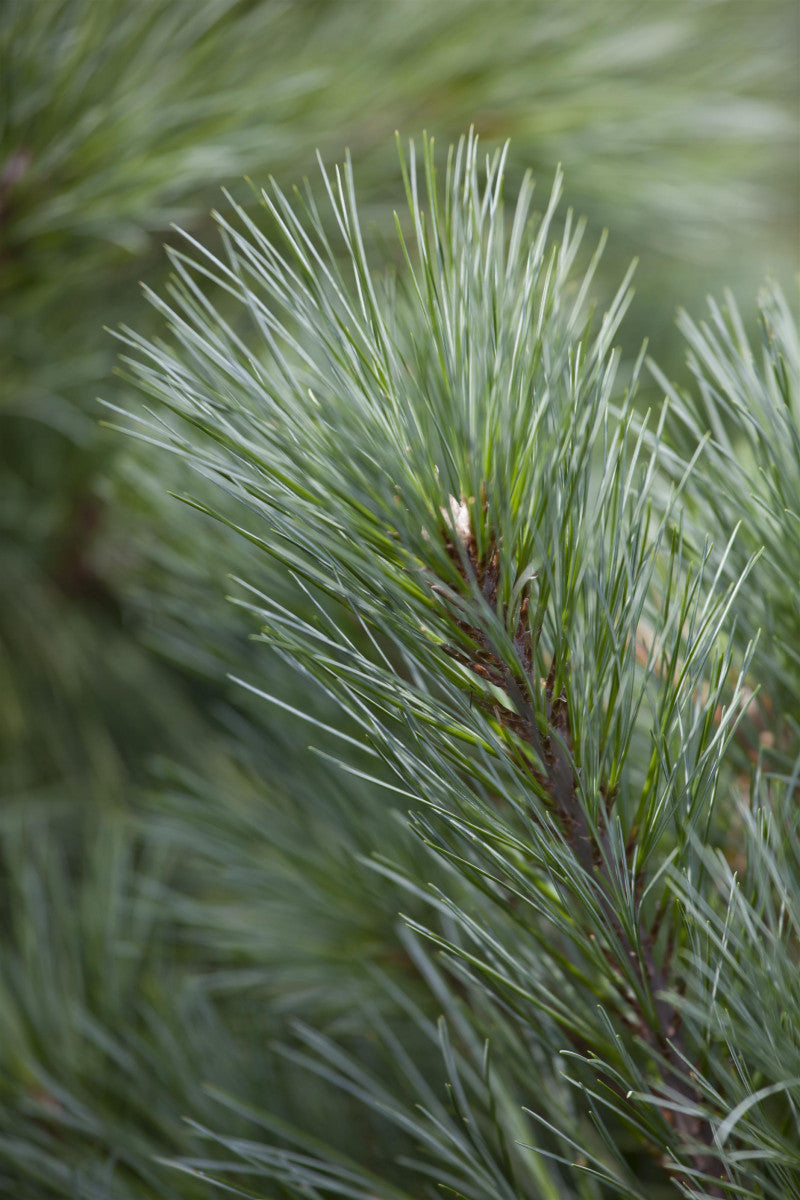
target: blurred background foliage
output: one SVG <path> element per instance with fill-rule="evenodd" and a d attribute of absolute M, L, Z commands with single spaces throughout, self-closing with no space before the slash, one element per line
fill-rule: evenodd
<path fill-rule="evenodd" d="M 13 1196 L 203 1196 L 203 1187 L 150 1161 L 185 1148 L 191 1135 L 179 1116 L 206 1117 L 205 1080 L 245 1097 L 275 1090 L 293 1118 L 323 1102 L 265 1049 L 288 1015 L 304 1014 L 357 1039 L 356 995 L 379 1003 L 389 977 L 414 975 L 395 937 L 395 914 L 414 902 L 357 865 L 359 855 L 389 841 L 400 855 L 422 854 L 390 806 L 377 809 L 367 787 L 333 780 L 323 761 L 307 754 L 303 727 L 225 683 L 226 672 L 266 678 L 295 709 L 325 705 L 246 642 L 247 625 L 222 598 L 233 554 L 219 552 L 219 534 L 164 494 L 181 483 L 166 463 L 100 426 L 97 396 L 122 404 L 128 385 L 113 373 L 117 349 L 103 326 L 148 325 L 137 282 L 162 286 L 172 222 L 204 238 L 223 185 L 244 203 L 270 174 L 285 186 L 313 172 L 316 149 L 328 163 L 352 152 L 367 231 L 380 243 L 401 200 L 394 139 L 429 132 L 445 143 L 474 124 L 488 148 L 510 137 L 509 188 L 531 167 L 545 197 L 558 162 L 565 166 L 567 200 L 595 234 L 611 231 L 598 282 L 601 298 L 638 255 L 637 299 L 624 336 L 631 355 L 645 335 L 666 373 L 680 374 L 682 350 L 672 322 L 678 303 L 696 312 L 705 293 L 732 288 L 747 319 L 765 273 L 788 283 L 798 268 L 798 8 L 795 0 L 685 0 L 681 2 L 550 0 L 488 4 L 480 0 L 6 0 L 0 8 L 0 783 L 2 951 L 0 958 L 0 1184 Z M 345 1104 L 325 1117 L 329 1140 L 346 1147 L 353 1137 Z"/>

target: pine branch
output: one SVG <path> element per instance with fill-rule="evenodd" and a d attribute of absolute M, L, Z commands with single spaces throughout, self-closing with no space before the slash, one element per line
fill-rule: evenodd
<path fill-rule="evenodd" d="M 685 950 L 698 931 L 692 908 L 675 888 L 676 877 L 702 898 L 709 870 L 701 844 L 713 835 L 715 803 L 727 777 L 726 754 L 741 714 L 752 648 L 729 639 L 730 619 L 753 562 L 734 555 L 735 540 L 701 549 L 681 532 L 681 493 L 695 485 L 697 458 L 687 463 L 665 504 L 658 474 L 668 407 L 653 431 L 634 414 L 634 386 L 619 394 L 612 342 L 628 301 L 627 279 L 594 334 L 583 310 L 594 264 L 579 285 L 571 283 L 581 232 L 568 215 L 561 243 L 550 244 L 559 183 L 540 222 L 529 222 L 531 184 L 524 184 L 509 228 L 504 221 L 502 156 L 489 159 L 482 179 L 474 137 L 451 150 L 442 198 L 430 144 L 420 177 L 414 155 L 403 165 L 410 215 L 398 228 L 406 272 L 388 282 L 374 274 L 366 258 L 350 168 L 322 177 L 353 280 L 346 278 L 310 190 L 290 201 L 276 186 L 263 198 L 279 242 L 239 209 L 234 222 L 218 217 L 227 253 L 220 260 L 194 241 L 191 255 L 175 252 L 171 301 L 150 297 L 172 331 L 173 344 L 152 344 L 126 330 L 130 369 L 158 409 L 139 423 L 143 438 L 172 450 L 227 494 L 221 507 L 203 494 L 187 498 L 297 580 L 298 601 L 284 606 L 265 588 L 249 584 L 248 606 L 261 625 L 261 639 L 320 684 L 343 713 L 345 744 L 359 743 L 421 810 L 413 825 L 465 891 L 432 893 L 432 922 L 411 922 L 447 956 L 453 970 L 528 1028 L 546 1019 L 550 1050 L 574 1048 L 586 1113 L 605 1145 L 602 1158 L 581 1132 L 582 1158 L 619 1194 L 634 1194 L 609 1150 L 624 1127 L 643 1149 L 660 1148 L 664 1176 L 688 1195 L 724 1196 L 737 1188 L 738 1159 L 720 1146 L 717 1110 L 704 1071 L 716 1052 L 684 1017 L 699 965 Z M 255 330 L 250 341 L 219 317 L 208 294 L 216 288 L 241 302 Z M 412 894 L 420 895 L 419 877 L 393 868 Z"/>
<path fill-rule="evenodd" d="M 679 1010 L 666 998 L 669 992 L 681 989 L 680 981 L 671 977 L 671 953 L 667 954 L 664 966 L 657 965 L 653 952 L 656 930 L 645 928 L 640 909 L 638 915 L 635 945 L 620 921 L 614 902 L 613 862 L 608 825 L 612 800 L 601 783 L 605 805 L 599 808 L 597 824 L 592 829 L 580 798 L 580 777 L 576 768 L 566 692 L 553 696 L 557 665 L 554 659 L 544 686 L 546 727 L 542 733 L 525 695 L 533 685 L 532 635 L 529 623 L 530 586 L 526 584 L 512 641 L 521 674 L 519 680 L 484 630 L 457 619 L 458 627 L 474 647 L 473 654 L 444 645 L 443 650 L 506 695 L 507 707 L 493 706 L 492 713 L 500 725 L 529 745 L 539 766 L 533 767 L 526 756 L 521 762 L 529 767 L 539 793 L 545 795 L 556 816 L 567 842 L 583 872 L 595 882 L 598 907 L 627 956 L 636 964 L 642 989 L 649 995 L 651 1010 L 640 1007 L 631 1021 L 636 1034 L 666 1066 L 661 1082 L 664 1094 L 673 1096 L 699 1112 L 702 1096 L 687 1080 L 683 1069 L 690 1060 L 681 1035 Z M 470 528 L 467 505 L 450 499 L 452 540 L 447 543 L 448 552 L 462 570 L 466 586 L 473 585 L 488 608 L 507 626 L 508 613 L 498 606 L 499 551 L 492 542 L 482 558 L 478 556 L 477 544 Z M 673 1110 L 662 1108 L 663 1115 L 675 1128 L 689 1162 L 697 1174 L 712 1179 L 718 1172 L 712 1126 L 677 1104 Z M 638 903 L 647 881 L 640 873 L 635 882 Z M 709 1196 L 722 1197 L 726 1193 L 712 1183 Z M 434 583 L 432 589 L 446 598 L 446 590 Z"/>

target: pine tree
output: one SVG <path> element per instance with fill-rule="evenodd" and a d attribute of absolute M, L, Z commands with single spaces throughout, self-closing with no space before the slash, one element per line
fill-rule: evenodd
<path fill-rule="evenodd" d="M 375 845 L 367 868 L 424 906 L 423 918 L 408 916 L 398 944 L 445 1014 L 437 1027 L 425 1002 L 385 977 L 392 1005 L 416 1024 L 415 1056 L 373 1004 L 360 1018 L 386 1058 L 378 1068 L 306 1026 L 284 1053 L 392 1122 L 414 1147 L 403 1176 L 369 1170 L 266 1112 L 248 1114 L 272 1136 L 245 1142 L 203 1126 L 211 1154 L 183 1162 L 184 1171 L 259 1196 L 258 1176 L 278 1182 L 288 1196 L 528 1196 L 791 1196 L 800 1188 L 800 1003 L 795 966 L 800 913 L 795 724 L 782 681 L 753 700 L 753 688 L 777 658 L 789 670 L 798 613 L 785 588 L 796 573 L 797 428 L 800 358 L 790 313 L 777 293 L 764 303 L 764 361 L 757 363 L 732 312 L 713 333 L 690 326 L 699 399 L 671 395 L 657 416 L 640 417 L 634 404 L 643 358 L 623 384 L 614 340 L 630 299 L 627 277 L 599 322 L 585 315 L 594 267 L 575 275 L 583 229 L 569 213 L 557 230 L 558 178 L 543 216 L 532 219 L 530 178 L 506 214 L 502 154 L 481 161 L 474 136 L 452 149 L 440 181 L 431 142 L 402 160 L 409 215 L 396 223 L 402 268 L 378 273 L 365 252 L 350 165 L 322 177 L 339 244 L 333 245 L 311 188 L 290 199 L 276 186 L 263 194 L 269 233 L 240 206 L 217 218 L 225 251 L 219 258 L 197 241 L 174 253 L 170 299 L 151 296 L 170 336 L 152 344 L 128 330 L 128 366 L 156 408 L 137 422 L 146 441 L 172 450 L 207 482 L 186 500 L 244 541 L 253 569 L 237 581 L 237 600 L 256 620 L 261 641 L 319 686 L 335 714 L 318 732 L 341 741 L 335 768 L 369 784 L 374 806 L 402 803 L 431 861 L 398 862 L 389 843 Z M 766 715 L 782 755 L 744 772 Z M 748 460 L 731 476 L 743 433 L 763 470 L 764 493 L 750 489 Z M 699 406 L 712 431 L 681 459 L 681 432 L 699 435 Z M 247 324 L 220 316 L 214 294 L 240 303 Z M 438 1043 L 446 1097 L 420 1046 Z M 767 625 L 765 648 L 754 651 L 755 625 Z M 282 703 L 252 677 L 246 688 Z"/>
<path fill-rule="evenodd" d="M 389 752 L 300 671 L 293 650 L 249 639 L 257 597 L 236 585 L 237 606 L 223 599 L 226 570 L 314 626 L 318 604 L 364 654 L 361 618 L 304 591 L 249 543 L 164 495 L 192 487 L 200 503 L 241 524 L 238 502 L 199 482 L 191 466 L 98 428 L 95 395 L 130 406 L 130 385 L 108 378 L 116 349 L 100 326 L 127 321 L 153 339 L 161 316 L 143 314 L 136 279 L 163 290 L 160 244 L 176 221 L 203 244 L 210 238 L 207 210 L 227 183 L 251 217 L 259 202 L 239 178 L 294 180 L 320 146 L 326 159 L 353 145 L 365 241 L 389 237 L 397 187 L 391 132 L 435 128 L 447 139 L 474 121 L 491 147 L 514 135 L 503 174 L 513 194 L 528 163 L 541 181 L 566 160 L 571 202 L 612 234 L 590 290 L 606 306 L 631 254 L 642 254 L 636 300 L 619 329 L 624 379 L 645 331 L 654 335 L 662 370 L 674 375 L 673 296 L 691 305 L 721 279 L 736 288 L 749 326 L 748 297 L 767 248 L 784 245 L 793 225 L 792 0 L 688 6 L 670 13 L 629 0 L 607 7 L 555 0 L 497 11 L 478 0 L 374 4 L 369 0 L 181 0 L 168 4 L 121 0 L 10 0 L 0 7 L 3 106 L 0 117 L 0 888 L 0 1193 L 29 1200 L 210 1196 L 213 1185 L 165 1162 L 198 1154 L 196 1128 L 212 1130 L 209 1158 L 233 1160 L 213 1137 L 239 1138 L 294 1182 L 252 1184 L 284 1196 L 299 1180 L 290 1156 L 252 1143 L 320 1135 L 333 1155 L 349 1156 L 371 1195 L 427 1186 L 398 1162 L 427 1145 L 434 1164 L 444 1145 L 414 1109 L 420 1098 L 457 1148 L 433 1170 L 467 1175 L 466 1190 L 597 1194 L 598 1187 L 515 1147 L 518 1140 L 571 1159 L 577 1151 L 525 1115 L 533 1080 L 551 1089 L 539 1116 L 597 1152 L 585 1104 L 564 1081 L 552 1026 L 532 1041 L 530 1015 L 469 975 L 467 935 L 447 907 L 483 921 L 484 886 L 427 844 L 447 834 L 408 823 L 409 786 Z M 694 473 L 679 505 L 683 532 L 699 559 L 712 511 L 711 576 L 737 519 L 744 521 L 719 576 L 734 587 L 759 546 L 770 549 L 735 591 L 732 663 L 743 669 L 748 641 L 761 629 L 757 663 L 745 678 L 745 712 L 725 756 L 735 795 L 748 795 L 752 757 L 769 754 L 749 808 L 719 806 L 715 837 L 741 873 L 751 812 L 780 812 L 770 830 L 753 834 L 775 879 L 794 879 L 786 847 L 794 762 L 793 607 L 781 580 L 792 575 L 793 518 L 750 507 L 747 471 L 731 486 L 743 426 L 737 416 L 703 453 L 721 455 L 713 473 Z M 656 455 L 651 500 L 664 521 L 665 478 L 680 482 L 713 409 L 750 408 L 763 385 L 767 398 L 753 452 L 791 498 L 790 428 L 769 398 L 791 387 L 791 318 L 777 316 L 769 300 L 766 322 L 781 349 L 754 381 L 741 336 L 691 335 L 702 381 L 670 401 L 674 417 L 655 449 L 646 426 L 639 455 Z M 611 1143 L 646 1194 L 675 1194 L 651 1147 L 611 1116 Z M 451 492 L 436 515 L 453 572 L 470 495 Z M 441 1088 L 445 1076 L 460 1080 L 491 1149 L 475 1149 Z M 247 304 L 202 279 L 220 315 L 261 359 L 264 346 L 243 333 Z M 791 989 L 781 945 L 761 936 L 776 982 L 775 1003 Z M 318 215 L 347 279 L 349 251 L 325 202 Z M 487 929 L 517 948 L 520 919 L 494 908 Z M 452 655 L 456 683 L 497 687 Z M 459 947 L 459 977 L 422 931 Z M 740 1097 L 781 1079 L 771 1060 Z M 568 346 L 585 341 L 578 315 L 561 329 Z M 646 374 L 639 374 L 639 404 L 660 398 Z M 382 635 L 377 643 L 406 683 L 405 667 Z M 457 626 L 449 648 L 462 652 L 471 630 Z M 269 240 L 278 228 L 263 210 L 256 220 Z M 589 257 L 579 248 L 571 276 L 579 281 Z M 760 981 L 766 958 L 741 975 Z M 294 1149 L 320 1158 L 318 1142 Z"/>

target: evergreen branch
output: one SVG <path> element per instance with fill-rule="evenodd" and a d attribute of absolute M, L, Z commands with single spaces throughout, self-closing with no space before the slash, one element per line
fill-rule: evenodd
<path fill-rule="evenodd" d="M 652 433 L 633 416 L 633 388 L 617 397 L 612 342 L 629 299 L 627 277 L 594 336 L 581 308 L 595 263 L 574 296 L 569 283 L 581 236 L 568 217 L 562 243 L 547 249 L 560 180 L 543 219 L 527 234 L 532 187 L 524 183 L 507 239 L 502 198 L 503 156 L 489 158 L 481 180 L 475 138 L 451 150 L 442 201 L 432 149 L 426 142 L 422 180 L 413 154 L 404 167 L 413 245 L 399 225 L 406 273 L 388 285 L 374 275 L 365 256 L 351 168 L 322 176 L 353 278 L 348 282 L 308 189 L 293 206 L 276 186 L 264 198 L 277 241 L 240 211 L 238 225 L 219 217 L 227 258 L 175 256 L 171 302 L 151 297 L 171 328 L 177 348 L 125 334 L 133 373 L 159 406 L 153 433 L 227 494 L 219 519 L 292 574 L 302 588 L 303 604 L 286 608 L 266 590 L 251 588 L 249 606 L 262 625 L 260 637 L 312 678 L 339 704 L 353 732 L 429 814 L 415 821 L 427 843 L 468 887 L 464 896 L 438 895 L 452 928 L 423 930 L 471 980 L 529 1023 L 531 1005 L 552 1022 L 551 1044 L 562 1048 L 565 1031 L 597 1082 L 579 1082 L 593 1120 L 602 1108 L 664 1152 L 667 1174 L 688 1194 L 723 1195 L 737 1168 L 715 1139 L 698 1055 L 711 1054 L 685 1025 L 680 997 L 692 982 L 683 950 L 694 928 L 670 881 L 676 871 L 698 887 L 708 866 L 697 848 L 711 827 L 726 752 L 739 720 L 751 647 L 734 656 L 725 633 L 753 560 L 732 566 L 734 540 L 698 551 L 681 533 L 677 495 L 694 480 L 693 464 L 686 465 L 667 504 L 659 502 L 657 474 L 667 410 Z M 197 282 L 200 275 L 240 299 L 256 330 L 252 346 L 221 319 Z M 565 979 L 574 1005 L 552 1001 L 552 989 Z M 481 922 L 468 911 L 473 888 L 484 897 Z M 539 969 L 528 974 L 529 945 L 542 953 Z M 216 506 L 189 499 L 211 516 Z"/>
<path fill-rule="evenodd" d="M 526 584 L 512 641 L 521 679 L 515 679 L 514 673 L 485 630 L 458 620 L 458 626 L 472 644 L 474 653 L 446 646 L 442 649 L 507 696 L 507 708 L 494 705 L 493 712 L 499 724 L 518 738 L 529 743 L 539 767 L 529 767 L 540 790 L 550 802 L 578 865 L 588 878 L 595 880 L 598 907 L 628 957 L 636 964 L 642 990 L 648 994 L 649 1006 L 640 1008 L 633 1023 L 638 1036 L 667 1067 L 661 1079 L 664 1095 L 680 1097 L 680 1104 L 663 1101 L 662 1112 L 676 1130 L 695 1173 L 711 1182 L 710 1196 L 725 1195 L 715 1182 L 714 1131 L 702 1115 L 701 1096 L 686 1079 L 683 1067 L 688 1060 L 680 1029 L 679 1009 L 668 998 L 671 982 L 669 956 L 663 967 L 657 964 L 652 950 L 656 931 L 646 930 L 639 910 L 635 940 L 628 936 L 614 905 L 613 856 L 607 824 L 611 801 L 607 795 L 596 826 L 592 829 L 579 797 L 579 776 L 575 766 L 566 692 L 554 699 L 553 690 L 557 664 L 554 659 L 544 686 L 546 727 L 541 732 L 532 708 L 523 697 L 533 684 L 532 636 L 528 619 L 530 592 Z M 492 542 L 481 559 L 470 527 L 467 506 L 452 499 L 450 505 L 454 541 L 447 542 L 447 550 L 461 568 L 466 585 L 473 585 L 488 608 L 499 616 L 502 626 L 508 626 L 508 613 L 498 606 L 499 553 Z M 639 899 L 647 881 L 641 873 L 636 880 Z M 445 597 L 444 589 L 432 583 L 432 589 Z"/>

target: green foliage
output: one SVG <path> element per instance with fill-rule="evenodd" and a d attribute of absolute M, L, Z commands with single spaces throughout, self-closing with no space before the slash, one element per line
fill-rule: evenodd
<path fill-rule="evenodd" d="M 766 261 L 782 271 L 794 230 L 795 5 L 788 0 L 667 6 L 554 0 L 525 5 L 320 0 L 10 1 L 0 7 L 0 439 L 3 480 L 0 520 L 0 907 L 0 1192 L 24 1198 L 210 1196 L 212 1185 L 157 1161 L 168 1157 L 202 1173 L 193 1127 L 204 1127 L 211 1159 L 255 1159 L 284 1181 L 244 1186 L 291 1196 L 313 1168 L 335 1190 L 330 1154 L 344 1156 L 365 1194 L 414 1194 L 440 1180 L 466 1194 L 605 1195 L 576 1156 L 653 1197 L 675 1191 L 651 1150 L 672 1126 L 657 1108 L 646 1140 L 611 1111 L 597 1133 L 586 1096 L 561 1075 L 571 1019 L 619 1053 L 593 1009 L 568 1014 L 586 921 L 602 918 L 605 885 L 571 873 L 570 844 L 535 840 L 561 824 L 498 671 L 540 605 L 528 721 L 548 737 L 563 686 L 588 798 L 600 780 L 623 834 L 656 810 L 641 864 L 695 863 L 705 890 L 683 894 L 683 875 L 664 873 L 648 894 L 646 921 L 669 889 L 678 897 L 655 946 L 687 986 L 668 1000 L 695 1038 L 709 986 L 737 1016 L 703 1043 L 702 1104 L 732 1153 L 772 1148 L 772 1184 L 791 1194 L 792 1076 L 792 883 L 795 611 L 781 572 L 795 578 L 792 519 L 753 513 L 747 483 L 701 491 L 748 436 L 734 411 L 783 387 L 777 367 L 748 373 L 744 348 L 696 353 L 707 382 L 670 397 L 675 418 L 639 429 L 634 394 L 612 380 L 612 338 L 624 348 L 618 376 L 628 382 L 642 335 L 654 333 L 661 368 L 673 372 L 672 302 L 730 283 L 745 306 Z M 504 174 L 514 192 L 529 165 L 541 181 L 565 162 L 571 202 L 611 235 L 590 291 L 607 307 L 633 253 L 641 255 L 637 300 L 618 332 L 590 330 L 576 295 L 590 258 L 572 226 L 552 264 L 506 258 L 497 210 L 459 228 L 427 230 L 429 262 L 417 256 L 413 216 L 402 224 L 425 302 L 416 294 L 399 241 L 385 248 L 397 279 L 370 271 L 377 292 L 364 340 L 348 245 L 328 204 L 319 206 L 330 271 L 357 318 L 342 331 L 340 301 L 311 273 L 302 308 L 285 316 L 287 379 L 275 380 L 275 397 L 324 371 L 314 394 L 332 406 L 331 379 L 361 398 L 325 432 L 303 396 L 291 410 L 309 421 L 284 466 L 305 475 L 314 503 L 285 492 L 284 530 L 303 514 L 292 570 L 320 555 L 310 596 L 272 558 L 230 534 L 231 521 L 264 538 L 264 514 L 190 479 L 199 439 L 176 462 L 97 428 L 94 395 L 130 407 L 130 384 L 108 379 L 116 348 L 99 327 L 127 322 L 154 339 L 162 317 L 142 314 L 136 279 L 164 291 L 161 243 L 176 220 L 204 245 L 221 183 L 231 187 L 243 212 L 226 223 L 257 292 L 261 256 L 293 216 L 262 211 L 239 177 L 286 182 L 350 144 L 357 169 L 365 255 L 389 232 L 398 193 L 391 135 L 428 129 L 447 140 L 472 123 L 490 148 L 513 134 Z M 217 310 L 225 405 L 272 363 L 241 298 L 194 276 Z M 479 553 L 497 552 L 497 595 L 487 610 L 471 585 L 450 497 L 467 500 Z M 704 727 L 691 680 L 730 702 L 740 672 L 746 672 L 745 719 Z M 657 473 L 681 481 L 714 405 L 724 425 L 675 507 Z M 751 809 L 741 808 L 746 758 L 774 739 L 785 781 L 758 777 Z M 750 439 L 792 509 L 790 440 Z M 567 370 L 584 425 L 558 391 L 538 408 L 510 405 L 503 387 L 540 393 Z M 608 961 L 584 973 L 618 1022 L 628 1020 L 617 978 Z M 729 960 L 731 927 L 760 931 L 721 983 L 687 964 Z M 709 604 L 696 634 L 658 608 L 673 569 L 680 605 Z M 488 260 L 474 278 L 429 257 L 456 238 Z M 525 456 L 524 423 L 535 412 L 558 486 Z M 410 386 L 384 421 L 370 369 L 385 350 L 384 384 Z M 751 1010 L 759 993 L 788 1029 L 776 1051 Z M 671 1080 L 644 1040 L 630 1060 L 653 1087 Z M 791 319 L 768 310 L 792 388 Z M 541 301 L 542 324 L 530 349 L 507 340 Z M 686 652 L 687 678 L 662 692 L 658 671 Z M 164 496 L 191 488 L 218 526 Z M 482 620 L 500 647 L 470 666 Z M 714 857 L 693 840 L 716 794 L 707 838 L 726 855 Z M 601 498 L 616 508 L 624 536 L 592 516 Z M 746 856 L 754 862 L 741 905 L 728 900 Z M 575 1061 L 566 1072 L 591 1088 L 600 1067 Z M 379 471 L 395 445 L 397 494 Z M 740 1037 L 736 1087 L 723 1044 Z M 255 438 L 277 467 L 274 427 Z M 616 628 L 640 634 L 635 655 L 611 634 Z M 672 647 L 657 646 L 651 632 L 672 620 Z M 692 831 L 672 819 L 683 788 Z M 246 581 L 225 604 L 226 571 Z M 424 298 L 434 285 L 449 299 L 446 312 Z M 456 386 L 471 399 L 471 414 L 447 398 Z M 554 1015 L 546 991 L 568 975 Z M 176 249 L 183 288 L 194 277 Z M 247 643 L 255 619 L 267 643 Z M 764 629 L 753 665 L 746 647 Z M 699 718 L 687 755 L 684 728 Z M 533 557 L 550 565 L 524 578 Z M 602 835 L 602 808 L 587 813 Z"/>
<path fill-rule="evenodd" d="M 97 332 L 139 313 L 135 279 L 160 279 L 160 242 L 175 220 L 199 233 L 221 182 L 238 187 L 241 173 L 290 179 L 306 169 L 315 148 L 338 153 L 344 139 L 353 148 L 371 218 L 384 220 L 393 197 L 390 135 L 425 127 L 451 137 L 471 122 L 494 142 L 514 134 L 513 177 L 530 164 L 547 178 L 561 159 L 569 165 L 572 199 L 595 223 L 615 229 L 604 287 L 633 252 L 641 253 L 639 326 L 630 341 L 669 324 L 672 297 L 707 289 L 733 239 L 742 288 L 759 275 L 765 254 L 780 267 L 787 235 L 794 236 L 792 2 L 771 0 L 752 12 L 736 2 L 683 7 L 668 14 L 630 0 L 610 6 L 555 3 L 507 7 L 502 22 L 479 0 L 433 5 L 411 0 L 396 4 L 235 0 L 141 4 L 134 0 L 9 0 L 0 11 L 3 101 L 0 122 L 0 433 L 3 480 L 0 532 L 4 565 L 0 603 L 2 627 L 3 791 L 51 789 L 129 799 L 149 756 L 202 742 L 182 684 L 137 648 L 139 627 L 152 621 L 152 599 L 142 585 L 154 557 L 140 532 L 142 519 L 160 521 L 160 508 L 127 487 L 116 441 L 97 432 L 93 397 L 124 398 L 107 379 L 114 350 Z M 147 716 L 148 698 L 168 694 L 173 717 Z M 136 737 L 125 736 L 127 696 L 138 696 Z"/>
<path fill-rule="evenodd" d="M 760 341 L 752 347 L 732 295 L 727 297 L 727 312 L 711 304 L 711 324 L 696 325 L 685 313 L 679 322 L 690 349 L 689 363 L 696 383 L 693 392 L 680 399 L 675 388 L 656 370 L 656 376 L 670 397 L 691 441 L 709 434 L 704 459 L 708 469 L 698 472 L 692 491 L 694 521 L 699 530 L 724 532 L 742 526 L 729 565 L 736 574 L 746 554 L 764 549 L 760 571 L 742 591 L 737 604 L 738 623 L 748 637 L 761 630 L 764 670 L 760 720 L 766 746 L 773 747 L 777 733 L 784 754 L 794 748 L 800 711 L 794 679 L 800 663 L 796 635 L 800 620 L 798 538 L 800 514 L 800 344 L 796 321 L 780 291 L 774 286 L 764 291 L 760 304 Z M 686 466 L 676 455 L 675 470 L 682 471 Z M 721 478 L 730 481 L 724 489 L 719 486 Z"/>
<path fill-rule="evenodd" d="M 5 1073 L 0 1109 L 0 1178 L 6 1195 L 113 1197 L 153 1196 L 200 1195 L 199 1189 L 178 1191 L 153 1157 L 165 1144 L 188 1149 L 182 1112 L 203 1110 L 203 1096 L 195 1090 L 198 1075 L 236 1063 L 235 1048 L 205 997 L 189 987 L 162 923 L 153 886 L 169 870 L 170 850 L 163 842 L 137 836 L 118 819 L 78 828 L 44 812 L 34 815 L 10 811 L 3 820 L 3 916 L 11 949 L 4 954 L 0 987 Z"/>
<path fill-rule="evenodd" d="M 225 250 L 220 259 L 190 238 L 190 254 L 175 249 L 169 301 L 151 296 L 171 335 L 153 344 L 127 331 L 128 366 L 157 407 L 140 421 L 141 438 L 172 450 L 225 493 L 221 508 L 201 493 L 188 502 L 246 540 L 254 567 L 264 557 L 296 581 L 295 601 L 287 606 L 265 582 L 243 581 L 241 604 L 257 618 L 263 639 L 339 706 L 344 769 L 412 805 L 412 828 L 448 873 L 431 885 L 376 844 L 375 870 L 430 906 L 408 926 L 439 950 L 446 971 L 432 985 L 460 1035 L 455 1051 L 445 1025 L 438 1034 L 452 1108 L 445 1110 L 384 1020 L 364 1011 L 422 1108 L 422 1118 L 397 1105 L 396 1091 L 312 1031 L 297 1061 L 384 1113 L 423 1148 L 410 1195 L 434 1181 L 461 1195 L 652 1195 L 670 1182 L 687 1195 L 783 1196 L 798 1180 L 795 959 L 799 891 L 796 858 L 783 848 L 794 832 L 793 781 L 755 779 L 750 810 L 737 790 L 737 757 L 729 748 L 747 702 L 752 649 L 731 636 L 737 604 L 759 569 L 727 540 L 701 546 L 682 526 L 710 483 L 727 484 L 727 466 L 701 445 L 665 504 L 662 468 L 678 461 L 663 439 L 678 422 L 667 404 L 656 426 L 636 416 L 633 386 L 619 386 L 613 341 L 629 297 L 624 284 L 594 332 L 584 313 L 592 273 L 574 277 L 582 229 L 569 216 L 553 242 L 558 180 L 544 216 L 532 222 L 528 179 L 508 219 L 503 205 L 503 155 L 488 158 L 484 178 L 474 137 L 452 150 L 440 185 L 431 144 L 403 165 L 410 215 L 397 226 L 405 270 L 378 275 L 365 253 L 350 167 L 322 177 L 349 268 L 346 274 L 310 188 L 290 201 L 276 185 L 263 196 L 272 237 L 240 207 L 217 219 Z M 220 1179 L 260 1175 L 281 1181 L 289 1194 L 399 1195 L 391 1179 L 377 1180 L 264 1115 L 274 1146 L 216 1136 L 222 1158 L 184 1164 Z M 251 324 L 229 324 L 214 305 L 214 294 L 239 301 Z M 781 1053 L 775 1025 L 754 1025 L 753 997 L 763 998 L 788 1043 Z M 747 873 L 740 884 L 725 856 L 743 855 Z M 431 961 L 416 950 L 417 969 L 431 981 Z M 494 1065 L 479 1068 L 485 1039 Z"/>

